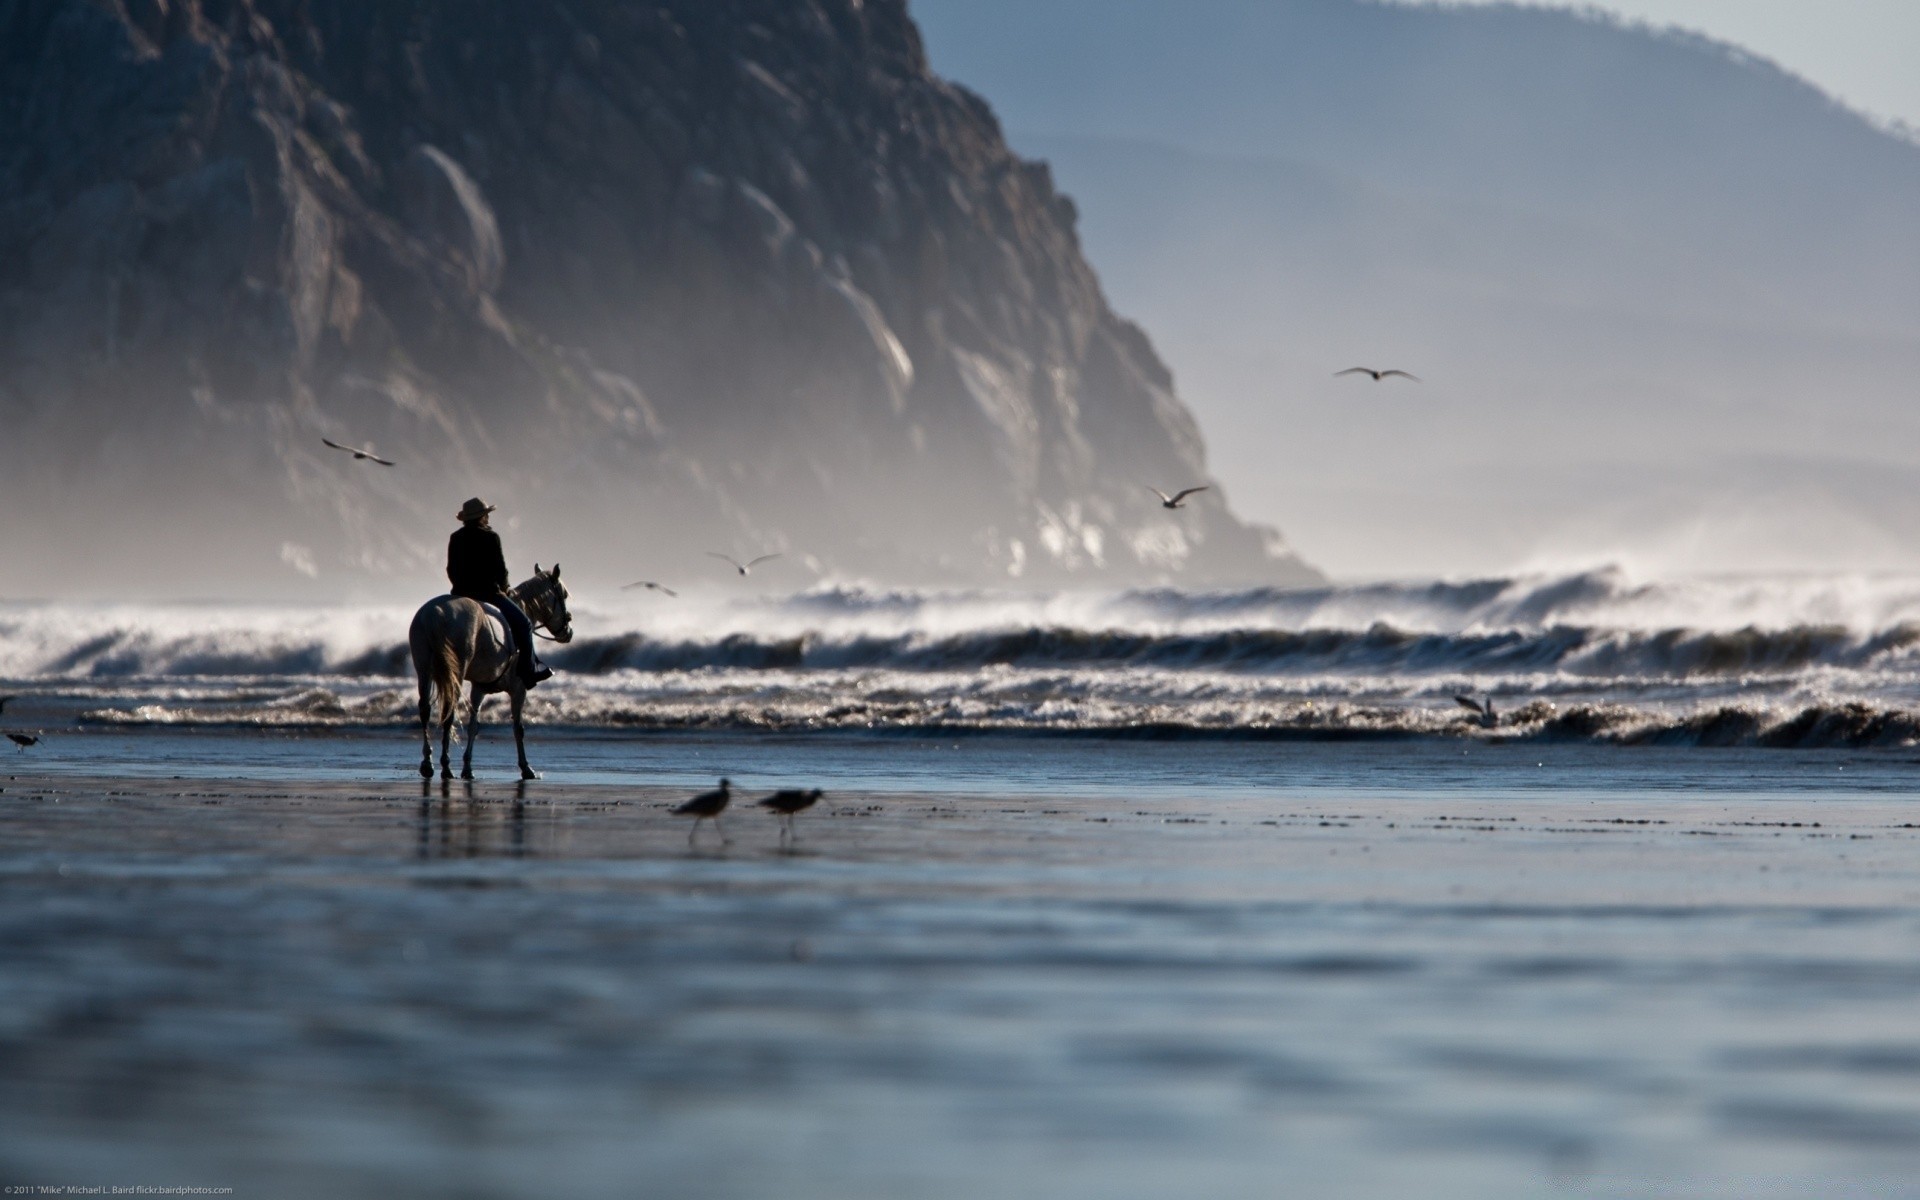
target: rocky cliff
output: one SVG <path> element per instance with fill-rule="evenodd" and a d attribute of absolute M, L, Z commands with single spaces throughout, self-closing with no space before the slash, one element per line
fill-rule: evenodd
<path fill-rule="evenodd" d="M 1200 434 L 1143 332 L 1109 310 L 1045 165 L 1016 158 L 983 100 L 932 75 L 903 0 L 693 0 L 476 5 L 426 0 L 0 0 L 0 137 L 0 492 L 10 516 L 0 588 L 39 591 L 176 581 L 204 593 L 233 578 L 432 579 L 454 508 L 473 492 L 503 506 L 511 552 L 615 575 L 661 573 L 706 549 L 786 553 L 796 573 L 908 580 L 1288 582 L 1312 576 L 1272 533 L 1236 520 L 1217 489 L 1168 514 L 1141 485 L 1181 488 L 1207 480 Z M 390 470 L 325 449 L 320 439 L 373 446 L 400 464 Z"/>

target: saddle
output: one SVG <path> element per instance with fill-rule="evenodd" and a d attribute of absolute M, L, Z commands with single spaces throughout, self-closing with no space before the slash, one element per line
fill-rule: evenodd
<path fill-rule="evenodd" d="M 497 606 L 489 602 L 477 601 L 481 607 L 493 632 L 498 639 L 504 655 L 511 661 L 517 657 L 519 650 L 510 625 L 505 620 Z"/>

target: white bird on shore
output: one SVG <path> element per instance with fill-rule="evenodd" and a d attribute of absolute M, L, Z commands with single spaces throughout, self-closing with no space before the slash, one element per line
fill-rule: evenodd
<path fill-rule="evenodd" d="M 1377 370 L 1366 367 L 1355 367 L 1335 373 L 1334 378 L 1354 374 L 1367 374 L 1377 383 L 1389 377 L 1403 377 L 1415 382 L 1421 382 L 1417 377 L 1403 370 L 1395 369 Z"/>
<path fill-rule="evenodd" d="M 726 561 L 735 567 L 740 576 L 745 577 L 749 575 L 751 568 L 761 563 L 782 557 L 780 553 L 767 554 L 751 559 L 744 564 L 723 553 L 715 552 L 706 552 L 708 556 L 715 557 Z"/>
<path fill-rule="evenodd" d="M 1210 485 L 1187 488 L 1176 493 L 1171 496 L 1157 488 L 1150 485 L 1143 485 L 1160 498 L 1163 507 L 1170 510 L 1178 509 L 1184 507 L 1184 499 L 1193 494 L 1210 490 Z"/>
<path fill-rule="evenodd" d="M 1498 718 L 1491 695 L 1485 696 L 1483 701 L 1477 701 L 1465 695 L 1456 695 L 1454 698 L 1459 705 L 1479 715 L 1481 725 L 1486 728 L 1496 728 L 1498 723 Z"/>
<path fill-rule="evenodd" d="M 677 597 L 679 593 L 656 582 L 643 580 L 625 585 L 620 590 L 632 590 L 638 588 L 658 591 L 670 597 Z"/>
<path fill-rule="evenodd" d="M 322 442 L 330 448 L 352 454 L 355 460 L 368 460 L 388 467 L 395 466 L 394 462 L 385 459 L 375 454 L 370 450 L 351 447 L 339 444 L 323 437 Z"/>

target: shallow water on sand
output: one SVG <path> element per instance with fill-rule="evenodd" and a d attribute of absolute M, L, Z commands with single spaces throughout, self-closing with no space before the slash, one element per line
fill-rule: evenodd
<path fill-rule="evenodd" d="M 7 758 L 0 817 L 0 1184 L 232 1185 L 237 1196 L 789 1195 L 794 1196 L 1920 1196 L 1920 813 L 1908 754 L 1519 745 L 1164 743 L 1047 737 L 541 735 L 530 750 L 548 778 L 517 788 L 504 743 L 481 743 L 479 784 L 420 785 L 404 736 L 91 730 Z M 770 816 L 738 807 L 695 848 L 666 806 L 725 772 L 748 798 L 780 785 L 823 785 L 830 793 L 783 849 Z"/>

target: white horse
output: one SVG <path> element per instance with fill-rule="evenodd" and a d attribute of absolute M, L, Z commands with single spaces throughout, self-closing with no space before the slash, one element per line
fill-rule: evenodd
<path fill-rule="evenodd" d="M 451 779 L 450 738 L 463 681 L 471 683 L 462 779 L 473 779 L 472 759 L 481 701 L 488 695 L 503 691 L 510 697 L 513 728 L 522 780 L 538 778 L 525 757 L 522 713 L 527 690 L 516 669 L 518 652 L 497 612 L 470 598 L 441 596 L 421 606 L 410 623 L 409 642 L 418 680 L 423 755 L 419 770 L 423 778 L 433 777 L 429 717 L 434 693 L 438 692 L 442 778 Z M 561 580 L 559 564 L 543 573 L 536 563 L 534 577 L 509 590 L 535 628 L 545 627 L 556 642 L 565 643 L 573 638 L 566 589 Z"/>

